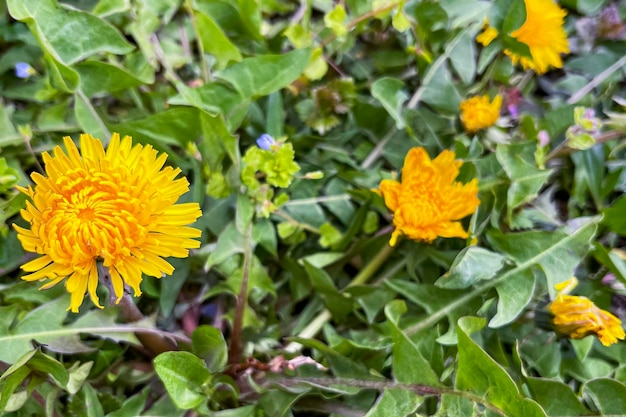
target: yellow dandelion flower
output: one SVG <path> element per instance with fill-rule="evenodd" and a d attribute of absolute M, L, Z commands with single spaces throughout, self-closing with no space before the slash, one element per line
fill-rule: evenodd
<path fill-rule="evenodd" d="M 568 280 L 555 286 L 558 292 L 556 298 L 549 306 L 549 310 L 554 316 L 553 321 L 554 327 L 557 332 L 573 339 L 580 339 L 595 334 L 603 345 L 608 346 L 618 342 L 616 341 L 625 339 L 625 333 L 620 320 L 615 316 L 609 312 L 599 308 L 588 298 L 581 296 L 575 296 L 567 295 L 568 292 L 576 286 L 578 282 L 575 276 Z"/>
<path fill-rule="evenodd" d="M 476 37 L 476 41 L 484 46 L 488 46 L 492 41 L 498 37 L 498 30 L 493 27 L 489 25 L 488 19 L 485 19 L 483 28 L 483 32 Z"/>
<path fill-rule="evenodd" d="M 498 120 L 502 103 L 502 97 L 498 95 L 489 103 L 489 96 L 484 96 L 476 96 L 466 100 L 463 100 L 460 105 L 461 116 L 461 120 L 467 132 L 474 133 L 479 130 L 487 128 L 495 124 Z"/>
<path fill-rule="evenodd" d="M 547 72 L 550 67 L 558 68 L 562 67 L 561 53 L 569 53 L 566 31 L 563 29 L 564 19 L 567 13 L 551 0 L 524 0 L 526 11 L 526 21 L 521 27 L 511 33 L 512 37 L 528 46 L 532 58 L 518 55 L 509 50 L 504 51 L 512 60 L 514 64 L 520 63 L 526 69 L 531 69 L 540 74 Z"/>
<path fill-rule="evenodd" d="M 395 228 L 390 240 L 390 245 L 394 247 L 399 236 L 404 235 L 411 239 L 430 242 L 438 237 L 453 237 L 468 238 L 467 234 L 459 220 L 475 212 L 479 204 L 477 179 L 465 184 L 456 181 L 462 161 L 455 160 L 455 154 L 446 149 L 432 161 L 424 148 L 417 147 L 409 150 L 404 163 L 401 182 L 390 180 L 382 180 L 378 190 L 383 197 L 386 205 L 394 213 L 393 222 Z"/>
<path fill-rule="evenodd" d="M 132 145 L 132 138 L 127 136 L 120 140 L 119 134 L 114 134 L 105 152 L 101 141 L 83 133 L 80 137 L 80 152 L 69 136 L 64 138 L 66 153 L 58 145 L 51 156 L 47 152 L 43 154 L 46 176 L 34 172 L 31 177 L 36 187 L 19 188 L 31 198 L 21 215 L 30 225 L 30 230 L 14 225 L 24 249 L 43 255 L 21 266 L 23 270 L 31 273 L 22 277 L 26 281 L 49 280 L 41 289 L 49 288 L 65 280 L 66 289 L 71 295 L 70 310 L 77 313 L 87 291 L 95 305 L 100 306 L 96 293 L 98 282 L 98 262 L 108 269 L 117 301 L 121 299 L 125 284 L 134 289 L 135 296 L 141 295 L 140 284 L 143 274 L 159 278 L 164 274 L 171 274 L 174 269 L 163 257 L 186 257 L 190 249 L 199 247 L 200 230 L 188 226 L 202 215 L 198 203 L 175 204 L 181 195 L 188 191 L 189 182 L 184 178 L 175 179 L 182 170 L 163 166 L 168 155 L 159 153 L 149 145 Z"/>

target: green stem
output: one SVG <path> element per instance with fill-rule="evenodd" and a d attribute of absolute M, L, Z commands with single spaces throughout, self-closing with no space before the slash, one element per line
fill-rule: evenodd
<path fill-rule="evenodd" d="M 357 285 L 361 285 L 367 282 L 389 257 L 393 251 L 394 248 L 389 245 L 385 245 L 378 253 L 345 288 L 349 288 Z M 301 338 L 312 338 L 320 331 L 324 324 L 328 322 L 333 317 L 329 310 L 325 309 L 308 324 L 297 336 Z M 287 352 L 294 353 L 298 351 L 302 348 L 302 345 L 296 342 L 291 342 L 285 349 Z"/>
<path fill-rule="evenodd" d="M 230 339 L 229 354 L 229 364 L 234 365 L 240 363 L 242 350 L 243 319 L 247 302 L 248 284 L 250 272 L 252 255 L 251 235 L 252 231 L 252 224 L 248 224 L 244 244 L 244 256 L 242 270 L 242 281 L 240 290 L 237 297 L 236 308 L 234 317 L 232 334 Z"/>

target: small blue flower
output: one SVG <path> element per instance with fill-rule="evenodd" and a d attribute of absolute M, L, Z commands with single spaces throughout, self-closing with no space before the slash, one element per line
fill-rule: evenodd
<path fill-rule="evenodd" d="M 256 141 L 258 147 L 264 150 L 275 150 L 276 146 L 276 142 L 272 136 L 268 134 L 262 134 Z"/>
<path fill-rule="evenodd" d="M 24 79 L 28 78 L 34 74 L 35 74 L 35 70 L 27 63 L 23 62 L 19 62 L 15 64 L 15 73 L 16 77 Z"/>

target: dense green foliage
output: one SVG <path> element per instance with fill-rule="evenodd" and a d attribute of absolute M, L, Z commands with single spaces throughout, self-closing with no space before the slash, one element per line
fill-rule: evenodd
<path fill-rule="evenodd" d="M 591 298 L 598 306 L 626 320 L 626 196 L 625 98 L 626 4 L 604 0 L 561 0 L 570 47 L 562 68 L 540 75 L 514 66 L 502 49 L 528 54 L 508 33 L 524 22 L 524 0 L 299 0 L 6 0 L 0 9 L 0 415 L 15 416 L 323 416 L 537 416 L 626 415 L 626 343 L 604 346 L 593 336 L 574 341 L 553 332 L 546 306 L 555 295 L 554 285 L 576 275 L 581 283 L 573 292 Z M 30 173 L 42 171 L 41 154 L 84 131 L 107 142 L 113 131 L 169 154 L 167 163 L 182 169 L 191 186 L 183 200 L 200 202 L 204 214 L 194 226 L 202 230 L 202 246 L 185 259 L 171 259 L 175 273 L 160 280 L 146 277 L 136 302 L 141 314 L 133 316 L 123 304 L 109 306 L 106 286 L 99 288 L 103 311 L 86 299 L 78 315 L 66 311 L 70 299 L 62 284 L 41 292 L 37 283 L 20 281 L 20 266 L 35 257 L 23 250 L 11 225 L 28 225 L 18 214 L 27 198 L 14 187 L 31 185 Z M 423 146 L 432 157 L 449 148 L 464 162 L 458 181 L 478 179 L 480 206 L 463 224 L 471 237 L 419 242 L 404 239 L 389 247 L 393 217 L 375 190 L 382 179 L 397 178 L 409 148 Z M 461 101 L 474 95 L 499 95 L 504 101 L 498 124 L 475 134 L 465 133 L 458 114 Z M 484 47 L 475 41 L 487 18 L 507 36 Z M 276 141 L 255 143 L 265 133 Z"/>

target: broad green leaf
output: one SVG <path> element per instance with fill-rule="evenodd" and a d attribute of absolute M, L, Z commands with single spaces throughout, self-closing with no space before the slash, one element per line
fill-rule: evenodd
<path fill-rule="evenodd" d="M 307 66 L 310 53 L 310 49 L 299 49 L 280 55 L 270 55 L 247 58 L 216 74 L 216 77 L 229 82 L 244 98 L 253 98 L 268 95 L 289 85 L 299 77 Z"/>
<path fill-rule="evenodd" d="M 438 287 L 452 289 L 461 289 L 469 287 L 479 281 L 491 279 L 504 265 L 505 257 L 480 247 L 474 246 L 469 246 L 462 250 L 455 259 L 448 272 L 447 272 L 435 282 Z"/>
<path fill-rule="evenodd" d="M 76 91 L 79 85 L 80 78 L 77 72 L 72 68 L 61 62 L 51 54 L 46 52 L 44 55 L 44 61 L 49 77 L 51 87 L 61 92 L 68 93 L 72 93 Z"/>
<path fill-rule="evenodd" d="M 388 304 L 385 308 L 385 314 L 388 320 L 393 340 L 392 351 L 392 366 L 394 379 L 398 382 L 409 384 L 422 384 L 432 386 L 441 386 L 439 379 L 415 344 L 403 332 L 399 326 L 399 322 L 401 315 L 407 312 L 406 304 L 399 299 Z"/>
<path fill-rule="evenodd" d="M 481 402 L 493 405 L 504 412 L 507 417 L 546 417 L 545 413 L 537 403 L 521 394 L 511 376 L 493 359 L 473 341 L 463 329 L 467 326 L 474 327 L 471 322 L 481 320 L 484 327 L 484 319 L 466 317 L 459 320 L 458 333 L 458 363 L 455 384 L 456 389 L 470 392 L 481 398 Z"/>
<path fill-rule="evenodd" d="M 44 49 L 64 63 L 69 65 L 99 52 L 108 52 L 116 54 L 125 54 L 133 49 L 118 30 L 107 22 L 91 14 L 76 9 L 72 9 L 61 6 L 54 0 L 7 0 L 9 11 L 16 20 L 27 22 L 31 29 L 39 39 Z"/>
<path fill-rule="evenodd" d="M 184 107 L 178 107 L 166 110 L 139 120 L 125 122 L 110 126 L 112 131 L 132 136 L 136 139 L 147 137 L 159 143 L 170 145 L 186 146 L 188 142 L 194 142 L 200 135 L 201 130 L 199 113 L 197 109 Z"/>
<path fill-rule="evenodd" d="M 405 125 L 405 121 L 403 115 L 403 105 L 408 98 L 407 94 L 404 90 L 405 86 L 401 80 L 393 78 L 385 77 L 374 82 L 371 87 L 372 96 L 380 101 L 383 106 L 396 122 L 396 127 L 399 129 L 403 129 Z"/>
<path fill-rule="evenodd" d="M 558 381 L 548 379 L 529 377 L 526 382 L 530 388 L 533 397 L 544 409 L 549 416 L 581 416 L 588 415 L 591 413 L 582 405 L 580 400 L 568 385 Z"/>
<path fill-rule="evenodd" d="M 465 85 L 469 85 L 474 79 L 476 72 L 476 44 L 473 33 L 465 30 L 457 41 L 453 43 L 455 44 L 449 53 L 449 57 L 452 67 L 459 76 Z"/>
<path fill-rule="evenodd" d="M 216 22 L 209 16 L 201 12 L 196 12 L 195 16 L 197 20 L 197 25 L 201 44 L 205 52 L 207 52 L 215 56 L 218 62 L 217 69 L 222 69 L 226 67 L 230 61 L 238 62 L 242 60 L 242 56 L 238 49 L 228 38 Z"/>
<path fill-rule="evenodd" d="M 626 236 L 626 216 L 623 214 L 626 213 L 626 195 L 623 195 L 615 201 L 610 207 L 606 208 L 603 212 L 604 216 L 602 221 L 605 225 L 609 227 L 611 231 L 623 236 Z"/>
<path fill-rule="evenodd" d="M 287 417 L 292 415 L 292 407 L 299 398 L 306 394 L 306 392 L 294 393 L 282 391 L 269 391 L 259 399 L 259 406 L 268 416 Z"/>
<path fill-rule="evenodd" d="M 440 320 L 452 314 L 457 314 L 460 309 L 467 308 L 470 302 L 485 294 L 487 290 L 520 273 L 537 265 L 541 267 L 547 277 L 551 296 L 555 296 L 554 284 L 570 278 L 574 270 L 587 253 L 588 247 L 596 232 L 598 223 L 600 219 L 596 217 L 582 222 L 579 228 L 568 234 L 562 231 L 557 231 L 552 233 L 539 231 L 507 234 L 495 233 L 488 235 L 490 242 L 495 249 L 510 256 L 519 265 L 486 282 L 470 292 L 463 292 L 447 290 L 449 294 L 445 304 L 434 300 L 431 294 L 416 295 L 406 288 L 398 291 L 419 305 L 428 307 L 429 315 L 406 330 L 408 335 L 429 329 Z M 399 282 L 392 284 L 400 289 L 407 286 Z M 434 291 L 426 286 L 421 286 L 430 292 Z"/>
<path fill-rule="evenodd" d="M 388 388 L 382 392 L 374 405 L 364 417 L 394 417 L 411 415 L 423 401 L 421 397 L 409 390 L 398 388 Z"/>
<path fill-rule="evenodd" d="M 99 0 L 97 4 L 92 8 L 92 13 L 102 18 L 113 14 L 127 12 L 130 8 L 130 0 Z"/>
<path fill-rule="evenodd" d="M 507 213 L 510 220 L 513 210 L 521 205 L 530 201 L 537 197 L 538 193 L 552 174 L 552 170 L 542 170 L 536 167 L 534 153 L 536 149 L 536 144 L 531 142 L 526 143 L 508 144 L 499 144 L 496 149 L 496 156 L 505 171 L 511 182 L 507 195 Z"/>
<path fill-rule="evenodd" d="M 194 354 L 203 359 L 209 372 L 214 373 L 221 372 L 226 365 L 228 357 L 227 347 L 226 342 L 222 333 L 219 329 L 211 326 L 203 325 L 195 329 L 192 335 L 192 350 Z"/>
<path fill-rule="evenodd" d="M 39 350 L 36 350 L 34 355 L 30 358 L 26 364 L 32 371 L 40 372 L 46 375 L 50 375 L 62 386 L 66 386 L 69 381 L 69 375 L 63 364 L 52 357 L 43 353 Z"/>
<path fill-rule="evenodd" d="M 535 285 L 535 275 L 531 269 L 525 269 L 503 281 L 495 287 L 498 294 L 497 314 L 489 321 L 489 327 L 496 328 L 510 323 L 518 317 L 523 311 L 526 306 L 531 302 Z"/>
<path fill-rule="evenodd" d="M 30 341 L 34 340 L 57 352 L 72 353 L 89 350 L 80 340 L 80 334 L 89 334 L 100 337 L 104 337 L 119 341 L 136 342 L 133 332 L 147 332 L 161 334 L 164 332 L 154 329 L 154 324 L 150 323 L 150 319 L 128 325 L 119 324 L 115 322 L 117 313 L 114 309 L 104 310 L 93 310 L 69 325 L 62 324 L 67 315 L 66 309 L 69 304 L 69 296 L 64 295 L 33 310 L 26 315 L 11 329 L 3 328 L 0 321 L 0 347 L 0 360 L 12 364 L 26 353 L 34 350 Z M 11 312 L 9 307 L 8 314 L 11 318 Z"/>
<path fill-rule="evenodd" d="M 204 267 L 207 270 L 216 265 L 221 263 L 236 254 L 244 252 L 244 243 L 245 245 L 244 237 L 238 232 L 234 223 L 229 223 L 225 230 L 223 230 L 219 237 L 216 248 L 213 250 L 208 258 Z"/>
<path fill-rule="evenodd" d="M 598 378 L 586 382 L 583 388 L 583 395 L 590 398 L 603 415 L 626 415 L 626 385 L 613 379 L 605 378 Z"/>
<path fill-rule="evenodd" d="M 521 266 L 527 269 L 535 265 L 540 266 L 546 276 L 551 297 L 555 295 L 554 285 L 571 277 L 575 269 L 589 250 L 589 246 L 597 227 L 597 218 L 583 225 L 577 230 L 569 234 L 561 230 L 553 232 L 534 231 L 504 234 L 499 232 L 488 233 L 488 239 L 494 248 L 500 252 L 505 253 L 519 265 L 516 269 L 508 272 L 508 276 L 513 276 L 522 270 Z"/>
<path fill-rule="evenodd" d="M 154 358 L 154 364 L 156 373 L 163 382 L 174 403 L 180 408 L 185 409 L 195 408 L 208 399 L 204 390 L 205 386 L 211 379 L 211 375 L 205 366 L 204 362 L 196 356 L 188 352 L 166 352 Z"/>
<path fill-rule="evenodd" d="M 80 74 L 80 79 L 81 89 L 87 97 L 91 97 L 97 94 L 122 90 L 143 84 L 143 81 L 135 77 L 132 73 L 125 69 L 111 64 L 97 61 L 88 61 L 77 64 L 73 68 Z M 152 80 L 149 84 L 155 80 Z"/>

